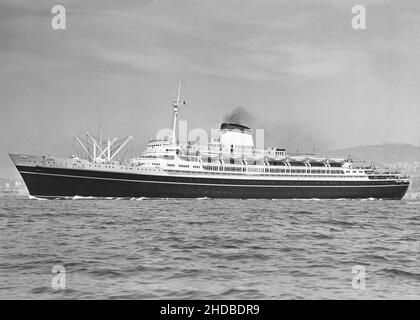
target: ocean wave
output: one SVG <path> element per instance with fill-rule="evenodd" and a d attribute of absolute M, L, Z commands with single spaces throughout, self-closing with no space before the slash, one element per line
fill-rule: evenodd
<path fill-rule="evenodd" d="M 232 298 L 233 297 L 239 299 L 248 299 L 246 298 L 261 299 L 265 297 L 266 297 L 264 293 L 257 289 L 243 288 L 245 289 L 239 288 L 228 288 L 230 289 L 226 289 L 222 292 L 218 293 L 218 297 L 228 298 Z"/>
<path fill-rule="evenodd" d="M 320 233 L 316 233 L 311 235 L 313 238 L 320 239 L 334 239 L 334 237 L 332 236 Z"/>
<path fill-rule="evenodd" d="M 300 210 L 292 213 L 295 215 L 298 214 L 305 214 L 303 215 L 308 214 L 316 214 L 316 212 L 304 211 L 305 210 Z"/>
<path fill-rule="evenodd" d="M 105 269 L 94 269 L 88 272 L 91 275 L 95 277 L 104 278 L 118 278 L 127 277 L 127 274 L 121 270 L 116 270 L 107 268 Z"/>
<path fill-rule="evenodd" d="M 319 221 L 322 223 L 332 225 L 336 225 L 344 227 L 350 227 L 357 226 L 357 224 L 356 223 L 343 220 L 331 219 L 326 219 L 328 220 Z"/>
<path fill-rule="evenodd" d="M 255 261 L 255 260 L 259 261 L 268 260 L 270 256 L 261 253 L 251 252 L 226 252 L 220 251 L 222 252 L 217 252 L 211 253 L 208 255 L 212 258 L 217 259 L 224 259 L 228 261 L 247 260 Z"/>
<path fill-rule="evenodd" d="M 361 201 L 379 201 L 384 199 L 371 197 L 369 198 L 356 199 L 356 200 Z"/>
<path fill-rule="evenodd" d="M 40 198 L 30 195 L 29 194 L 29 199 L 32 200 L 42 200 L 43 201 L 48 199 L 45 198 Z"/>
<path fill-rule="evenodd" d="M 390 259 L 382 255 L 376 254 L 367 254 L 363 256 L 363 258 L 371 260 L 379 261 L 383 261 L 388 262 Z"/>
<path fill-rule="evenodd" d="M 420 274 L 418 273 L 411 272 L 395 268 L 385 268 L 378 271 L 380 272 L 389 275 L 397 277 L 403 277 L 411 279 L 420 280 Z"/>
<path fill-rule="evenodd" d="M 420 201 L 413 201 L 415 202 L 411 201 L 407 201 L 406 203 L 410 205 L 420 205 Z"/>
<path fill-rule="evenodd" d="M 41 294 L 50 293 L 54 293 L 54 290 L 50 287 L 42 286 L 44 287 L 35 287 L 31 289 L 30 288 L 30 293 L 35 294 Z"/>
<path fill-rule="evenodd" d="M 72 200 L 88 200 L 97 199 L 96 197 L 90 196 L 80 196 L 76 195 L 72 197 L 69 198 Z"/>
<path fill-rule="evenodd" d="M 289 200 L 298 201 L 318 201 L 325 200 L 327 199 L 313 198 L 294 198 Z"/>

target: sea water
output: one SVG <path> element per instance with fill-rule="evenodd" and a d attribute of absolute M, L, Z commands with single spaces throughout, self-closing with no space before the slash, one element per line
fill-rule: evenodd
<path fill-rule="evenodd" d="M 37 299 L 107 299 L 112 298 L 147 299 L 371 299 L 420 298 L 420 200 L 393 201 L 370 199 L 365 201 L 355 200 L 241 200 L 195 199 L 101 199 L 77 197 L 67 199 L 41 201 L 21 195 L 5 194 L 0 196 L 0 298 Z"/>

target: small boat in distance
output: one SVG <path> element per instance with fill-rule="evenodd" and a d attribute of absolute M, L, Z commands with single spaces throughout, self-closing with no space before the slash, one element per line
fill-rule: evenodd
<path fill-rule="evenodd" d="M 122 139 L 104 139 L 87 134 L 87 142 L 83 142 L 78 136 L 74 137 L 84 152 L 84 156 L 54 157 L 43 155 L 13 154 L 9 155 L 23 179 L 31 196 L 42 198 L 84 197 L 127 198 L 155 197 L 160 198 L 216 198 L 307 199 L 314 198 L 325 199 L 358 198 L 402 199 L 410 184 L 410 178 L 404 175 L 400 171 L 382 170 L 369 166 L 357 166 L 349 159 L 323 157 L 307 154 L 289 154 L 282 148 L 257 149 L 254 145 L 251 129 L 238 123 L 222 123 L 220 129 L 220 137 L 206 144 L 192 143 L 180 144 L 175 137 L 180 99 L 180 85 L 177 100 L 173 104 L 173 128 L 171 137 L 149 141 L 140 157 L 132 158 L 127 162 L 117 161 L 117 156 L 133 137 Z"/>

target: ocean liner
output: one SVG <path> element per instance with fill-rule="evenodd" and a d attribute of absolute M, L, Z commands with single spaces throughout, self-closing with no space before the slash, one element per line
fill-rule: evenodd
<path fill-rule="evenodd" d="M 354 164 L 350 158 L 321 157 L 311 154 L 291 154 L 280 148 L 257 149 L 254 144 L 251 128 L 235 123 L 222 123 L 219 137 L 206 144 L 188 142 L 184 143 L 177 142 L 176 133 L 178 110 L 181 105 L 179 85 L 177 99 L 173 104 L 173 123 L 171 136 L 163 139 L 149 141 L 140 157 L 136 157 L 125 161 L 117 160 L 117 156 L 133 137 L 122 140 L 97 138 L 87 133 L 85 142 L 76 135 L 75 139 L 83 151 L 84 156 L 59 157 L 43 155 L 13 154 L 9 155 L 24 180 L 30 195 L 40 198 L 94 197 L 113 198 L 215 198 L 266 199 L 309 199 L 313 198 L 326 199 L 351 198 L 402 199 L 410 185 L 410 178 L 398 171 Z"/>

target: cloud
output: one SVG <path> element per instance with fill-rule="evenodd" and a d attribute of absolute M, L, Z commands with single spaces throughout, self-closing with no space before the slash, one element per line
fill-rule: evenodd
<path fill-rule="evenodd" d="M 370 55 L 364 52 L 354 49 L 349 49 L 339 45 L 336 47 L 332 45 L 318 47 L 298 46 L 281 47 L 275 51 L 279 52 L 279 56 L 285 55 L 289 63 L 280 69 L 289 75 L 308 80 L 312 79 L 330 77 L 345 76 L 364 73 L 369 70 L 369 65 Z"/>
<path fill-rule="evenodd" d="M 211 66 L 201 65 L 196 65 L 196 70 L 205 74 L 256 81 L 261 80 L 285 80 L 295 82 L 300 82 L 324 78 L 332 78 L 340 76 L 361 75 L 369 71 L 369 63 L 372 58 L 368 53 L 360 50 L 347 48 L 338 44 L 317 47 L 301 45 L 283 45 L 267 47 L 259 47 L 251 46 L 238 48 L 240 55 L 217 57 L 216 61 L 212 61 Z"/>
<path fill-rule="evenodd" d="M 25 45 L 24 50 L 31 50 L 26 54 L 45 56 L 54 61 L 54 52 L 58 53 L 57 59 L 88 61 L 91 63 L 84 70 L 111 75 L 121 66 L 127 74 L 140 70 L 152 73 L 181 73 L 190 72 L 203 75 L 250 81 L 286 81 L 299 82 L 345 75 L 359 74 L 369 71 L 370 56 L 361 49 L 356 49 L 337 39 L 327 45 L 313 41 L 311 28 L 318 25 L 326 10 L 319 1 L 303 2 L 289 2 L 267 1 L 264 5 L 251 1 L 186 1 L 178 4 L 168 1 L 145 1 L 136 2 L 125 0 L 116 5 L 108 1 L 64 2 L 68 9 L 68 30 L 65 37 L 55 39 L 57 46 L 47 53 L 42 41 L 32 46 Z M 21 2 L 17 8 L 30 8 L 29 2 Z M 46 11 L 43 19 L 49 17 L 49 11 Z M 293 36 L 300 35 L 299 42 Z M 48 2 L 43 2 L 46 8 Z M 9 7 L 13 4 L 8 2 Z"/>

